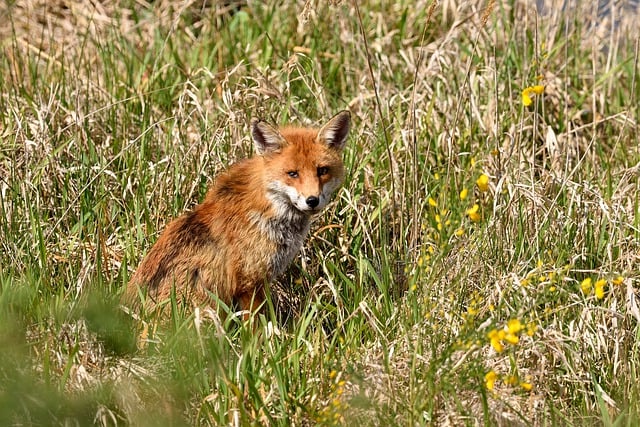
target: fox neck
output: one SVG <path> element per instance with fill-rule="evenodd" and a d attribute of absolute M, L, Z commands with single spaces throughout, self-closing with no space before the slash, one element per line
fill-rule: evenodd
<path fill-rule="evenodd" d="M 267 198 L 271 204 L 272 215 L 266 221 L 266 229 L 271 239 L 280 244 L 291 242 L 299 241 L 300 245 L 308 232 L 310 223 L 310 215 L 297 209 L 291 203 L 287 198 L 278 193 L 267 192 Z"/>
<path fill-rule="evenodd" d="M 300 211 L 290 204 L 290 202 L 281 200 L 267 196 L 271 203 L 271 210 L 270 215 L 257 215 L 254 219 L 264 234 L 277 246 L 277 250 L 273 255 L 270 261 L 270 272 L 271 278 L 275 278 L 283 273 L 300 250 L 309 231 L 310 225 L 310 215 Z"/>

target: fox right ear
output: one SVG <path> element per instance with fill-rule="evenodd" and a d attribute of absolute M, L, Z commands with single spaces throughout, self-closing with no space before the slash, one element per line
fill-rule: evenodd
<path fill-rule="evenodd" d="M 281 149 L 287 142 L 277 129 L 265 122 L 258 119 L 252 119 L 251 123 L 252 129 L 252 136 L 255 148 L 258 154 L 262 155 L 275 152 Z"/>
<path fill-rule="evenodd" d="M 341 150 L 343 149 L 346 143 L 350 128 L 350 112 L 347 110 L 343 110 L 330 119 L 318 132 L 318 139 L 334 149 Z"/>

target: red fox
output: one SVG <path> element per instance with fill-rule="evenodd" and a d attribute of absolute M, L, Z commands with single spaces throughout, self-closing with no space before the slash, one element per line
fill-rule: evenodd
<path fill-rule="evenodd" d="M 252 137 L 257 155 L 234 164 L 225 172 L 218 176 L 202 203 L 170 222 L 129 281 L 124 297 L 125 301 L 134 306 L 144 293 L 152 307 L 169 298 L 174 288 L 178 300 L 195 305 L 215 305 L 216 298 L 228 305 L 237 304 L 247 319 L 260 308 L 265 299 L 265 285 L 283 273 L 300 249 L 309 230 L 311 216 L 324 208 L 344 179 L 344 167 L 341 155 L 350 129 L 350 113 L 342 110 L 319 129 L 288 127 L 278 129 L 260 120 L 252 120 Z"/>

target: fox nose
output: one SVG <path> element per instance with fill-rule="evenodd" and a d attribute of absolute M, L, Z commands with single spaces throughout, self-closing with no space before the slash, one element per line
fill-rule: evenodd
<path fill-rule="evenodd" d="M 316 208 L 319 204 L 319 198 L 315 196 L 310 196 L 306 199 L 306 203 L 311 209 Z"/>

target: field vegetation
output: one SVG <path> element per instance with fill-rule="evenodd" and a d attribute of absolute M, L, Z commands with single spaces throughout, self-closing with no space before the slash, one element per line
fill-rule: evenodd
<path fill-rule="evenodd" d="M 18 0 L 0 4 L 0 243 L 0 425 L 527 425 L 640 425 L 640 195 L 640 101 L 638 12 L 615 1 L 607 12 L 584 0 L 538 9 L 532 1 L 247 1 L 241 4 L 220 1 Z M 278 123 L 321 124 L 342 108 L 352 111 L 353 127 L 345 155 L 347 178 L 335 201 L 314 223 L 303 252 L 273 289 L 264 315 L 256 319 L 258 333 L 232 313 L 224 318 L 208 309 L 180 310 L 174 300 L 164 320 L 119 306 L 119 297 L 132 273 L 166 223 L 201 200 L 216 174 L 229 164 L 252 153 L 249 125 L 252 116 Z"/>

